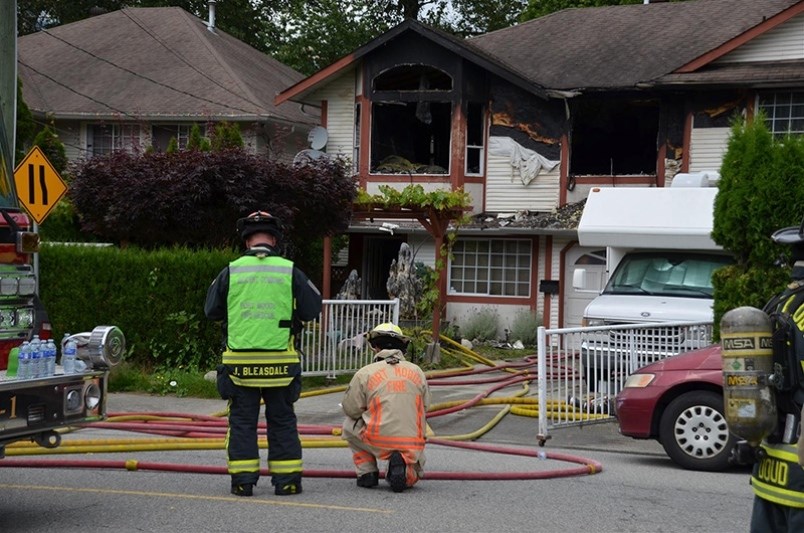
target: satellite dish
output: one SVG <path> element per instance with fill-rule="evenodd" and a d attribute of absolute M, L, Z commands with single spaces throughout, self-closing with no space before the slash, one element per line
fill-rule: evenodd
<path fill-rule="evenodd" d="M 316 160 L 320 159 L 325 156 L 325 153 L 319 150 L 310 149 L 306 149 L 301 151 L 294 157 L 293 162 L 294 165 L 303 165 Z"/>
<path fill-rule="evenodd" d="M 328 133 L 326 129 L 320 126 L 316 126 L 309 132 L 308 137 L 308 141 L 310 145 L 313 150 L 319 150 L 323 149 L 326 145 L 328 141 Z"/>

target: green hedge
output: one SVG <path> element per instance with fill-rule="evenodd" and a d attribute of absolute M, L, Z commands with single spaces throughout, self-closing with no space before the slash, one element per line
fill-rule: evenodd
<path fill-rule="evenodd" d="M 40 296 L 48 312 L 57 339 L 67 332 L 91 331 L 96 325 L 116 325 L 125 333 L 128 349 L 127 360 L 145 368 L 184 368 L 213 369 L 220 357 L 221 335 L 219 325 L 205 319 L 203 309 L 207 288 L 219 271 L 238 255 L 235 251 L 197 251 L 180 248 L 151 251 L 128 248 L 44 244 L 40 252 Z"/>

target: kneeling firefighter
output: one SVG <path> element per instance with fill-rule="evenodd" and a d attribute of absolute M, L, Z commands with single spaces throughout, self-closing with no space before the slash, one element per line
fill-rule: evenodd
<path fill-rule="evenodd" d="M 341 403 L 346 417 L 343 424 L 342 435 L 352 449 L 357 477 L 357 487 L 373 488 L 379 484 L 378 459 L 388 461 L 386 480 L 394 492 L 400 492 L 414 485 L 422 475 L 425 460 L 426 414 L 430 401 L 430 393 L 425 374 L 417 365 L 406 360 L 404 356 L 409 340 L 395 323 L 382 323 L 365 335 L 374 354 L 373 362 L 363 367 L 353 377 Z"/>
<path fill-rule="evenodd" d="M 221 271 L 208 289 L 205 305 L 205 314 L 210 320 L 222 321 L 224 344 L 222 364 L 218 365 L 217 386 L 222 398 L 228 400 L 229 428 L 226 441 L 228 471 L 231 476 L 231 492 L 238 496 L 251 496 L 259 477 L 260 463 L 257 431 L 261 401 L 264 401 L 268 443 L 268 464 L 276 495 L 299 494 L 302 490 L 302 451 L 293 404 L 298 400 L 301 390 L 301 364 L 295 341 L 302 330 L 302 322 L 316 319 L 321 312 L 322 302 L 320 293 L 304 273 L 290 261 L 279 256 L 275 248 L 282 234 L 279 221 L 268 213 L 259 211 L 237 221 L 237 230 L 247 249 L 244 254 Z"/>
<path fill-rule="evenodd" d="M 799 227 L 789 227 L 777 231 L 771 236 L 774 242 L 791 246 L 793 265 L 790 282 L 784 291 L 772 298 L 761 311 L 750 307 L 737 308 L 726 313 L 721 320 L 725 413 L 731 432 L 744 440 L 739 442 L 734 457 L 739 464 L 754 463 L 751 482 L 755 496 L 750 529 L 752 533 L 804 531 L 804 450 L 800 431 L 804 398 L 804 220 Z"/>

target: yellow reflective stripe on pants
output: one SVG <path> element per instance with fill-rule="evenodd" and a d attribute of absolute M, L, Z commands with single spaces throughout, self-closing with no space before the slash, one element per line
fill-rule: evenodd
<path fill-rule="evenodd" d="M 271 475 L 299 473 L 303 471 L 301 458 L 294 460 L 285 460 L 269 461 L 268 464 Z"/>
<path fill-rule="evenodd" d="M 241 460 L 228 460 L 228 474 L 249 473 L 259 471 L 260 460 L 260 458 Z"/>
<path fill-rule="evenodd" d="M 804 494 L 794 491 L 779 488 L 760 481 L 755 477 L 752 477 L 751 484 L 755 494 L 761 498 L 784 506 L 798 508 L 804 508 Z"/>

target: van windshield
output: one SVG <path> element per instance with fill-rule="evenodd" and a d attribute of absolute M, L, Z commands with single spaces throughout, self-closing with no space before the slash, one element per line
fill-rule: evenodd
<path fill-rule="evenodd" d="M 654 253 L 628 253 L 620 263 L 602 294 L 641 294 L 695 298 L 713 298 L 712 274 L 716 269 L 734 263 L 729 255 L 715 254 L 673 253 Z"/>

